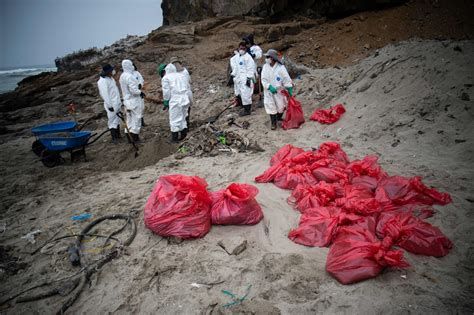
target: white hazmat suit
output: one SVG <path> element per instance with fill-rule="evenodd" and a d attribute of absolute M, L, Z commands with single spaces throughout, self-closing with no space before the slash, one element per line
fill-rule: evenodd
<path fill-rule="evenodd" d="M 141 86 L 142 86 L 142 90 L 144 85 L 144 81 L 143 77 L 139 71 L 135 70 L 133 71 L 133 75 Z M 139 116 L 141 120 L 143 117 L 145 106 L 144 99 L 142 98 L 139 100 L 141 101 L 137 111 L 138 116 Z"/>
<path fill-rule="evenodd" d="M 269 90 L 269 86 L 271 85 L 278 90 L 288 87 L 292 87 L 292 81 L 284 65 L 277 62 L 272 66 L 267 63 L 263 66 L 261 77 L 262 84 L 264 89 L 264 104 L 267 114 L 272 115 L 283 112 L 287 104 L 287 98 L 280 93 L 272 94 Z"/>
<path fill-rule="evenodd" d="M 234 71 L 236 72 L 238 62 L 239 58 L 239 53 L 236 51 L 234 51 L 234 56 L 230 58 L 231 75 L 235 74 L 234 73 Z M 233 78 L 234 86 L 233 84 L 234 90 L 234 95 L 237 96 L 239 95 L 239 90 L 237 86 L 236 80 L 237 79 Z"/>
<path fill-rule="evenodd" d="M 250 82 L 250 87 L 246 85 L 247 79 L 249 78 L 253 80 L 255 79 L 256 65 L 252 57 L 247 53 L 241 55 L 239 54 L 237 59 L 235 61 L 235 67 L 233 67 L 231 75 L 235 76 L 234 77 L 234 83 L 236 95 L 240 95 L 242 100 L 242 105 L 246 106 L 252 104 L 253 85 L 253 81 Z"/>
<path fill-rule="evenodd" d="M 107 114 L 108 120 L 108 129 L 117 129 L 120 123 L 120 120 L 117 114 L 120 110 L 121 106 L 121 102 L 119 90 L 115 81 L 112 77 L 107 76 L 103 77 L 101 76 L 97 83 L 98 85 L 99 93 L 104 102 L 104 107 Z M 110 111 L 109 108 L 113 108 L 113 111 Z"/>
<path fill-rule="evenodd" d="M 188 108 L 190 104 L 189 91 L 189 80 L 183 72 L 178 73 L 175 66 L 172 64 L 168 64 L 165 69 L 166 73 L 162 80 L 163 99 L 169 101 L 169 119 L 171 132 L 179 132 L 186 128 L 187 128 L 186 118 L 188 113 Z"/>
<path fill-rule="evenodd" d="M 142 91 L 138 88 L 139 83 L 133 73 L 134 69 L 132 62 L 129 60 L 122 60 L 122 66 L 123 72 L 120 77 L 120 84 L 124 101 L 124 105 L 126 109 L 127 115 L 127 125 L 131 133 L 138 134 L 140 133 L 141 126 L 140 107 L 143 101 L 140 95 Z"/>

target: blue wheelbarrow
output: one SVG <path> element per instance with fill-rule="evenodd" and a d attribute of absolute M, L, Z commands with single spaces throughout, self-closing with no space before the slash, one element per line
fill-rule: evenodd
<path fill-rule="evenodd" d="M 107 129 L 98 135 L 89 131 L 79 131 L 85 124 L 78 128 L 76 122 L 71 121 L 67 122 L 59 122 L 38 126 L 32 129 L 33 134 L 36 136 L 36 141 L 33 143 L 32 148 L 33 152 L 40 157 L 43 164 L 47 167 L 54 167 L 62 162 L 61 152 L 70 152 L 71 160 L 73 163 L 76 156 L 82 155 L 87 162 L 85 151 L 85 147 L 95 142 L 103 135 L 110 131 Z"/>
<path fill-rule="evenodd" d="M 82 124 L 79 127 L 75 121 L 61 121 L 37 126 L 31 129 L 32 133 L 36 136 L 36 140 L 32 143 L 32 150 L 36 155 L 40 156 L 42 152 L 45 148 L 39 139 L 39 137 L 48 134 L 63 132 L 68 132 L 79 131 L 89 122 L 96 117 L 91 117 Z"/>
<path fill-rule="evenodd" d="M 83 156 L 85 162 L 87 160 L 85 151 L 85 147 L 95 142 L 103 135 L 110 131 L 107 129 L 98 135 L 89 131 L 70 131 L 55 133 L 49 133 L 38 136 L 38 140 L 44 148 L 39 155 L 43 164 L 47 167 L 53 167 L 59 165 L 63 159 L 61 156 L 61 152 L 70 152 L 71 162 L 74 162 L 76 156 Z"/>

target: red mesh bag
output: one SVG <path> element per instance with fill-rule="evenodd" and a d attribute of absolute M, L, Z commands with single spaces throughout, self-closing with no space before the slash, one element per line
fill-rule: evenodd
<path fill-rule="evenodd" d="M 229 225 L 252 225 L 258 223 L 263 217 L 263 213 L 261 208 L 255 198 L 259 191 L 255 186 L 244 184 L 232 183 L 225 189 L 212 193 L 211 194 L 212 201 L 211 212 L 211 220 L 212 224 Z"/>
<path fill-rule="evenodd" d="M 179 237 L 185 239 L 202 237 L 210 231 L 211 223 L 210 209 L 211 201 L 210 196 L 206 189 L 207 185 L 205 180 L 196 176 L 175 175 L 161 176 L 156 183 L 154 188 L 146 203 L 144 211 L 144 220 L 145 226 L 157 234 L 164 237 L 170 236 Z"/>

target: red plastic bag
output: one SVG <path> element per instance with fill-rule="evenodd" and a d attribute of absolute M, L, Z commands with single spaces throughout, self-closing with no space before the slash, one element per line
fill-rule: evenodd
<path fill-rule="evenodd" d="M 280 92 L 288 98 L 288 104 L 284 120 L 282 123 L 282 128 L 286 130 L 287 129 L 296 129 L 300 127 L 305 121 L 304 114 L 300 102 L 293 97 L 288 95 L 290 94 L 285 90 L 283 90 Z"/>
<path fill-rule="evenodd" d="M 374 197 L 374 195 L 372 191 L 363 186 L 353 185 L 345 185 L 345 196 L 336 200 L 336 205 L 343 207 L 345 211 L 362 215 L 371 215 L 380 212 L 382 209 L 378 201 Z"/>
<path fill-rule="evenodd" d="M 403 251 L 399 250 L 391 250 L 391 244 L 390 240 L 380 242 L 375 236 L 373 231 L 354 225 L 340 228 L 338 235 L 331 246 L 327 257 L 326 266 L 327 272 L 343 284 L 349 284 L 375 277 L 386 267 L 392 267 L 405 268 L 410 265 L 403 259 Z"/>
<path fill-rule="evenodd" d="M 436 203 L 444 205 L 452 201 L 449 194 L 445 193 L 441 193 L 434 189 L 426 187 L 421 181 L 420 177 L 407 178 L 400 176 L 392 176 L 381 180 L 376 191 L 376 198 L 385 211 L 395 210 L 398 206 L 403 205 L 411 204 L 432 205 Z"/>
<path fill-rule="evenodd" d="M 365 157 L 361 160 L 355 160 L 348 165 L 347 168 L 355 176 L 362 176 L 364 175 L 372 177 L 378 180 L 387 177 L 387 174 L 383 171 L 381 167 L 378 163 L 378 157 L 370 155 Z"/>
<path fill-rule="evenodd" d="M 211 201 L 208 191 L 206 190 L 207 184 L 205 180 L 196 176 L 174 175 L 168 175 L 159 178 L 145 206 L 144 213 L 144 222 L 147 227 L 157 234 L 164 237 L 170 236 L 179 237 L 185 239 L 202 237 L 210 231 L 211 223 L 210 209 Z"/>
<path fill-rule="evenodd" d="M 330 207 L 317 207 L 313 208 L 307 209 L 300 219 L 299 227 L 291 231 L 288 236 L 293 242 L 307 246 L 317 246 L 322 247 L 329 246 L 336 234 L 340 226 L 349 225 L 356 221 L 360 220 L 360 216 L 353 214 L 345 214 L 340 208 Z"/>
<path fill-rule="evenodd" d="M 327 182 L 327 183 L 346 182 L 348 181 L 348 177 L 343 168 L 333 168 L 321 167 L 313 170 L 312 173 L 313 175 L 317 180 Z"/>
<path fill-rule="evenodd" d="M 341 148 L 339 144 L 335 142 L 325 142 L 320 145 L 315 155 L 316 155 L 318 159 L 327 158 L 331 159 L 336 160 L 345 164 L 348 164 L 350 160 L 349 159 L 347 155 Z"/>
<path fill-rule="evenodd" d="M 329 205 L 332 202 L 338 197 L 342 197 L 344 195 L 344 191 L 341 185 L 335 184 L 329 184 L 324 182 L 320 182 L 315 185 L 298 185 L 293 191 L 290 197 L 288 197 L 288 203 L 301 212 L 304 213 L 306 209 Z"/>
<path fill-rule="evenodd" d="M 287 189 L 291 190 L 295 189 L 299 185 L 316 185 L 318 181 L 314 177 L 311 171 L 308 166 L 302 165 L 296 165 L 294 166 L 288 166 L 281 169 L 276 175 L 273 182 L 278 187 L 282 189 Z"/>
<path fill-rule="evenodd" d="M 396 212 L 394 213 L 384 213 L 380 215 L 377 227 L 377 233 L 380 238 L 389 237 L 395 245 L 415 254 L 418 254 L 437 257 L 442 257 L 448 254 L 453 245 L 452 243 L 439 229 L 407 212 Z"/>
<path fill-rule="evenodd" d="M 346 111 L 343 105 L 342 104 L 338 104 L 328 109 L 318 109 L 314 112 L 310 118 L 310 120 L 317 121 L 323 124 L 331 124 L 337 122 L 340 118 L 345 112 Z"/>
<path fill-rule="evenodd" d="M 292 146 L 291 144 L 287 144 L 280 148 L 270 160 L 270 164 L 271 166 L 276 164 L 287 158 L 291 158 L 299 154 L 304 152 L 304 150 L 300 148 Z"/>
<path fill-rule="evenodd" d="M 253 225 L 259 222 L 263 217 L 263 213 L 261 208 L 255 198 L 259 191 L 255 186 L 244 184 L 232 183 L 225 189 L 212 193 L 211 194 L 212 201 L 211 210 L 211 220 L 212 224 L 229 225 Z"/>

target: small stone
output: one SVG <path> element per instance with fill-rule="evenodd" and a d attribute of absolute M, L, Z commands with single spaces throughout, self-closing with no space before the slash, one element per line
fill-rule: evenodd
<path fill-rule="evenodd" d="M 371 48 L 370 44 L 365 44 L 363 47 L 364 49 L 369 50 Z"/>
<path fill-rule="evenodd" d="M 461 95 L 461 100 L 466 101 L 470 101 L 470 97 L 469 94 L 468 94 L 465 92 L 464 91 Z"/>
<path fill-rule="evenodd" d="M 230 255 L 238 255 L 245 251 L 247 247 L 247 240 L 242 237 L 235 237 L 235 238 L 220 240 L 217 244 L 222 248 Z"/>
<path fill-rule="evenodd" d="M 462 50 L 460 46 L 456 45 L 453 49 L 455 51 L 462 52 Z"/>

